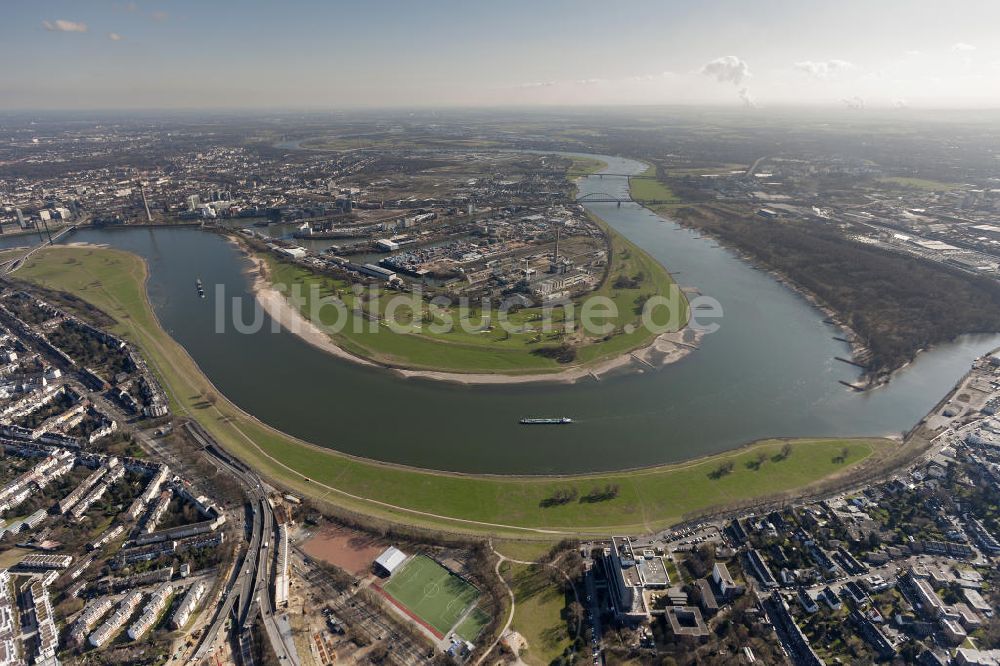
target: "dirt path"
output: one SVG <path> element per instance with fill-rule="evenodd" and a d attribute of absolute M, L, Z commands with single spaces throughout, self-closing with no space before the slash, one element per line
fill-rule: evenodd
<path fill-rule="evenodd" d="M 492 551 L 498 558 L 495 568 L 495 573 L 507 589 L 511 605 L 507 620 L 494 641 L 479 659 L 475 662 L 475 666 L 480 666 L 496 647 L 510 628 L 515 614 L 515 596 L 512 588 L 500 572 L 501 565 L 505 561 L 528 566 L 539 564 L 537 562 L 520 560 L 508 557 L 497 551 L 493 546 L 492 539 L 489 544 Z M 550 563 L 542 563 L 542 566 L 548 567 L 557 571 L 564 577 L 573 592 L 576 603 L 580 603 L 579 594 L 569 575 L 556 565 L 557 559 Z M 582 627 L 582 618 L 577 622 L 576 635 L 580 635 Z"/>

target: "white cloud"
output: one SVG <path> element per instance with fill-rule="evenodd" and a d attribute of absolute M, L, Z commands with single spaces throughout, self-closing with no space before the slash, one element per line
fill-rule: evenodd
<path fill-rule="evenodd" d="M 532 88 L 553 87 L 558 84 L 554 81 L 545 81 L 543 82 L 531 82 L 520 84 L 516 87 L 523 88 Z"/>
<path fill-rule="evenodd" d="M 856 67 L 848 61 L 837 59 L 832 59 L 825 61 L 803 61 L 794 63 L 794 67 L 812 77 L 821 80 L 830 78 L 842 72 L 852 70 Z"/>
<path fill-rule="evenodd" d="M 862 97 L 858 96 L 852 96 L 854 97 L 845 98 L 841 100 L 849 109 L 859 110 L 863 110 L 866 105 L 865 101 Z"/>
<path fill-rule="evenodd" d="M 892 101 L 892 106 L 897 109 L 904 109 L 908 108 L 908 104 L 905 99 L 898 98 Z"/>
<path fill-rule="evenodd" d="M 746 108 L 750 108 L 752 109 L 757 108 L 756 102 L 750 94 L 748 89 L 746 87 L 739 89 L 738 93 L 741 100 Z"/>
<path fill-rule="evenodd" d="M 968 52 L 976 50 L 976 46 L 963 42 L 959 42 L 952 45 L 951 50 L 957 52 Z"/>
<path fill-rule="evenodd" d="M 747 62 L 736 56 L 730 55 L 718 58 L 709 62 L 702 67 L 701 72 L 704 75 L 714 77 L 719 83 L 730 83 L 738 85 L 751 76 Z"/>
<path fill-rule="evenodd" d="M 114 41 L 120 41 L 124 38 L 118 33 L 114 32 L 109 32 L 107 36 L 109 40 Z"/>
<path fill-rule="evenodd" d="M 42 22 L 43 27 L 48 31 L 63 32 L 87 32 L 88 28 L 86 24 L 81 22 L 76 22 L 62 19 L 58 19 L 54 21 L 50 21 L 46 20 Z"/>

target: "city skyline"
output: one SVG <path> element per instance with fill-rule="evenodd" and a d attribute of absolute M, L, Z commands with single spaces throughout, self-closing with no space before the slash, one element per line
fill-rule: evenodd
<path fill-rule="evenodd" d="M 376 2 L 359 5 L 302 1 L 275 6 L 267 3 L 113 2 L 86 4 L 64 1 L 8 5 L 0 29 L 0 55 L 13 65 L 0 73 L 5 109 L 162 108 L 292 108 L 682 105 L 717 105 L 735 108 L 799 105 L 852 109 L 897 108 L 991 108 L 1000 105 L 1000 49 L 992 33 L 1000 17 L 1000 5 L 972 0 L 952 4 L 944 14 L 939 3 L 889 1 L 874 7 L 855 1 L 837 4 L 772 0 L 748 5 L 724 0 L 695 6 L 677 2 L 637 2 L 626 12 L 593 2 L 504 3 L 496 4 Z"/>

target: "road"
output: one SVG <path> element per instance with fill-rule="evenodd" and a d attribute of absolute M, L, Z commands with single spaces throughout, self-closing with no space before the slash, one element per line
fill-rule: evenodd
<path fill-rule="evenodd" d="M 585 607 L 587 611 L 590 624 L 591 622 L 592 635 L 591 646 L 595 664 L 603 663 L 603 637 L 601 619 L 601 612 L 599 606 L 593 569 L 591 569 L 584 574 L 585 582 L 585 587 L 587 594 L 587 604 Z"/>
<path fill-rule="evenodd" d="M 60 238 L 75 229 L 79 223 L 70 225 L 59 230 L 55 235 L 51 236 L 51 241 L 47 237 L 23 255 L 15 259 L 9 260 L 0 265 L 0 274 L 6 275 L 15 271 L 23 265 L 36 251 L 53 244 L 57 243 Z"/>
<path fill-rule="evenodd" d="M 223 593 L 223 599 L 210 626 L 206 630 L 196 651 L 189 663 L 199 664 L 211 654 L 223 625 L 231 616 L 234 620 L 232 628 L 239 632 L 240 643 L 243 644 L 259 612 L 269 641 L 280 663 L 298 666 L 301 662 L 294 647 L 277 625 L 270 590 L 270 582 L 274 558 L 272 554 L 276 536 L 274 517 L 265 488 L 259 477 L 249 468 L 230 456 L 195 422 L 186 422 L 184 427 L 194 440 L 200 444 L 213 461 L 241 482 L 247 494 L 250 528 L 249 544 L 241 562 L 228 582 Z"/>

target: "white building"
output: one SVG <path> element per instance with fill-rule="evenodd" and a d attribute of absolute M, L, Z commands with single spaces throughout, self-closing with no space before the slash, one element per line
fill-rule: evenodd
<path fill-rule="evenodd" d="M 277 568 L 275 576 L 275 592 L 274 599 L 275 607 L 287 607 L 289 596 L 289 573 L 288 550 L 288 534 L 287 525 L 281 524 L 278 529 L 277 556 Z"/>
<path fill-rule="evenodd" d="M 394 547 L 389 547 L 375 560 L 374 564 L 377 572 L 389 577 L 407 558 L 406 554 Z"/>

